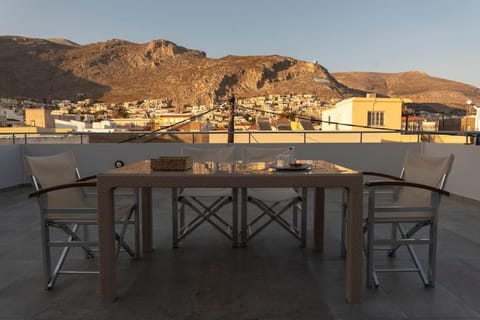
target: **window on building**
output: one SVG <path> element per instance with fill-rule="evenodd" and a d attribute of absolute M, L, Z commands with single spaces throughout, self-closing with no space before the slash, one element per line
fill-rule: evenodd
<path fill-rule="evenodd" d="M 382 111 L 368 111 L 368 113 L 367 117 L 368 117 L 367 121 L 367 125 L 370 126 L 384 126 L 384 112 Z"/>

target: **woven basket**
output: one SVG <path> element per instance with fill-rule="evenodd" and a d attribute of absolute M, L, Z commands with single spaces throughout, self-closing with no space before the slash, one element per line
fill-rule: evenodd
<path fill-rule="evenodd" d="M 162 156 L 162 157 L 151 159 L 150 163 L 152 171 L 183 171 L 188 170 L 192 168 L 192 164 L 193 162 L 191 157 L 185 156 Z"/>

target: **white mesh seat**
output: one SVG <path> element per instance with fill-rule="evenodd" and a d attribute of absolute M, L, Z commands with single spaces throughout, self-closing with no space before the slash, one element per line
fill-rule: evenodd
<path fill-rule="evenodd" d="M 96 182 L 92 180 L 81 181 L 74 156 L 71 151 L 50 156 L 25 156 L 25 166 L 27 171 L 31 176 L 35 192 L 29 195 L 38 199 L 40 210 L 43 264 L 46 290 L 52 288 L 59 274 L 98 274 L 98 271 L 68 270 L 64 269 L 64 263 L 72 247 L 81 247 L 85 252 L 87 257 L 93 257 L 98 241 L 88 240 L 87 226 L 95 226 L 98 222 L 96 200 L 86 193 L 86 188 L 96 187 Z M 117 244 L 117 255 L 121 247 L 133 257 L 138 257 L 139 247 L 138 208 L 136 201 L 128 204 L 116 205 L 115 210 L 115 222 L 121 225 L 121 231 L 116 234 Z M 127 225 L 135 224 L 135 251 L 124 240 L 127 229 Z M 68 238 L 64 240 L 51 240 L 50 228 L 61 229 Z M 63 249 L 52 271 L 52 250 L 55 246 Z M 83 229 L 83 235 L 78 234 Z"/>
<path fill-rule="evenodd" d="M 202 223 L 207 222 L 222 234 L 232 241 L 233 246 L 237 246 L 237 209 L 232 205 L 232 218 L 228 219 L 221 216 L 220 209 L 233 202 L 232 188 L 184 188 L 177 197 L 178 209 L 174 208 L 173 213 L 173 246 L 178 248 L 178 243 L 182 240 L 189 234 L 199 227 Z M 182 155 L 190 156 L 194 162 L 219 163 L 228 163 L 233 164 L 234 160 L 234 147 L 229 146 L 227 147 L 182 147 Z M 187 216 L 186 207 L 189 207 L 193 211 L 193 215 Z"/>
<path fill-rule="evenodd" d="M 453 155 L 442 157 L 433 157 L 407 152 L 402 172 L 399 178 L 381 181 L 377 180 L 365 183 L 368 190 L 368 212 L 364 226 L 364 230 L 367 236 L 366 242 L 367 266 L 367 286 L 379 286 L 378 272 L 415 272 L 419 274 L 425 286 L 434 287 L 435 283 L 438 213 L 441 196 L 449 193 L 443 190 L 454 159 Z M 413 264 L 412 268 L 376 268 L 374 252 L 378 250 L 387 250 L 390 257 L 395 257 L 398 250 L 402 247 L 406 248 Z M 428 253 L 426 257 L 427 271 L 426 273 L 414 249 L 413 245 L 428 245 Z M 395 187 L 392 201 L 379 200 L 380 190 L 386 187 Z M 384 177 L 389 176 L 372 172 L 365 172 L 364 175 L 374 175 Z M 385 230 L 381 229 L 381 225 L 391 226 Z M 421 232 L 425 227 L 428 232 Z"/>
<path fill-rule="evenodd" d="M 301 247 L 306 247 L 306 199 L 307 191 L 304 187 L 301 194 L 292 188 L 249 188 L 242 191 L 241 230 L 240 229 L 242 246 L 245 246 L 249 240 L 258 234 L 272 222 L 276 222 L 300 242 Z M 278 156 L 291 153 L 288 147 L 276 148 L 267 148 L 243 146 L 241 150 L 242 156 L 242 162 L 246 164 L 258 162 L 275 162 Z M 249 202 L 262 210 L 255 217 L 248 208 Z M 292 209 L 292 216 L 290 221 L 285 218 L 289 209 Z M 299 211 L 301 213 L 299 222 L 298 217 Z M 247 218 L 252 215 L 254 218 Z"/>

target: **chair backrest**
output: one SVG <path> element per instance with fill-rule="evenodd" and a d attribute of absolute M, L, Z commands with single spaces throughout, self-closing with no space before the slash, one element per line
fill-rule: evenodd
<path fill-rule="evenodd" d="M 73 152 L 69 151 L 64 153 L 48 156 L 24 156 L 26 170 L 31 175 L 36 189 L 41 189 L 59 185 L 75 183 L 77 179 L 77 166 Z M 83 194 L 81 188 L 71 188 L 47 193 L 47 206 L 50 208 L 63 208 L 74 207 L 78 204 L 82 203 Z"/>
<path fill-rule="evenodd" d="M 426 156 L 418 153 L 407 152 L 405 156 L 402 174 L 403 179 L 408 182 L 419 183 L 440 189 L 444 188 L 447 178 L 452 166 L 454 158 L 453 153 L 447 156 L 439 157 Z M 411 188 L 403 188 L 399 194 L 398 202 L 407 204 L 428 204 L 430 201 L 431 193 L 426 190 L 419 190 Z"/>
<path fill-rule="evenodd" d="M 221 147 L 212 147 L 214 148 L 207 147 L 198 147 L 184 146 L 181 150 L 182 155 L 189 156 L 191 157 L 193 161 L 201 162 L 202 161 L 220 162 L 227 163 L 231 163 L 235 162 L 235 150 L 233 146 Z"/>
<path fill-rule="evenodd" d="M 288 156 L 291 151 L 289 147 L 274 147 L 266 148 L 260 147 L 242 146 L 241 153 L 242 160 L 244 163 L 261 162 L 271 161 L 275 161 L 279 155 L 283 155 Z"/>

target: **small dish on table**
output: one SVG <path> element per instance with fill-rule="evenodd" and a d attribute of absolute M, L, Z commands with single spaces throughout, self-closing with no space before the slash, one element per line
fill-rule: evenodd
<path fill-rule="evenodd" d="M 291 163 L 286 165 L 287 166 L 278 166 L 277 164 L 273 164 L 271 167 L 277 170 L 290 171 L 294 171 L 309 170 L 312 168 L 308 164 L 296 162 L 295 163 Z"/>

